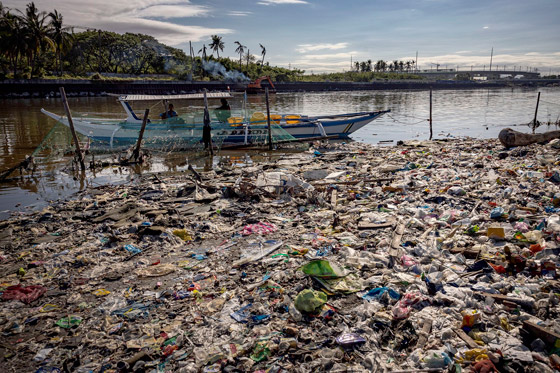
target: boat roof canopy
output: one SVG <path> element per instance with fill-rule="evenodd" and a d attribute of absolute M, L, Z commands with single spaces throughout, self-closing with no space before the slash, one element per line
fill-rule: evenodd
<path fill-rule="evenodd" d="M 108 95 L 118 97 L 118 101 L 153 101 L 168 100 L 191 99 L 204 99 L 204 93 L 183 94 L 171 95 L 148 95 L 130 94 L 126 95 L 118 94 L 113 94 L 109 93 Z M 233 96 L 228 92 L 209 92 L 205 94 L 208 99 L 223 98 L 232 98 Z"/>

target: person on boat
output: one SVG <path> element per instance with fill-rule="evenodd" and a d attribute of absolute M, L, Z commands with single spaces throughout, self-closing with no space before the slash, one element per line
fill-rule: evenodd
<path fill-rule="evenodd" d="M 231 108 L 228 102 L 225 98 L 221 98 L 221 106 L 215 109 L 215 114 L 217 119 L 221 122 L 227 122 L 227 119 L 231 117 Z"/>
<path fill-rule="evenodd" d="M 165 112 L 160 114 L 160 116 L 162 119 L 166 119 L 175 117 L 179 116 L 177 114 L 174 110 L 174 105 L 170 103 L 168 107 L 168 111 Z"/>

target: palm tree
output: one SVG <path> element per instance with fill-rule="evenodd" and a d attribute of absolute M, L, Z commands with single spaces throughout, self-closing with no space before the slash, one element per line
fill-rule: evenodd
<path fill-rule="evenodd" d="M 55 57 L 58 63 L 58 73 L 61 77 L 62 73 L 62 51 L 69 48 L 71 46 L 73 39 L 73 28 L 66 26 L 65 28 L 63 25 L 63 17 L 55 8 L 54 12 L 50 12 L 48 16 L 51 18 L 49 25 L 50 25 L 50 36 L 55 46 Z"/>
<path fill-rule="evenodd" d="M 19 12 L 23 15 L 24 33 L 24 42 L 25 40 L 28 63 L 31 68 L 32 76 L 35 71 L 35 64 L 38 55 L 46 49 L 46 47 L 54 47 L 54 42 L 50 39 L 48 26 L 45 22 L 47 16 L 45 12 L 39 12 L 33 1 L 26 6 L 25 13 Z"/>
<path fill-rule="evenodd" d="M 5 11 L 1 20 L 0 44 L 0 48 L 6 56 L 10 62 L 14 76 L 17 76 L 20 57 L 24 55 L 26 45 L 25 45 L 23 36 L 24 32 L 23 24 L 21 18 L 12 14 L 8 11 Z"/>
<path fill-rule="evenodd" d="M 203 60 L 207 60 L 206 46 L 204 43 L 203 46 L 198 52 L 200 54 L 202 51 L 202 58 Z"/>
<path fill-rule="evenodd" d="M 367 62 L 362 61 L 362 63 L 361 61 L 359 65 L 360 67 L 360 71 L 362 72 L 366 72 L 367 66 Z"/>
<path fill-rule="evenodd" d="M 238 41 L 233 42 L 238 45 L 238 46 L 235 51 L 237 53 L 239 53 L 240 57 L 240 72 L 242 69 L 242 58 L 243 54 L 245 51 L 246 46 L 244 46 Z"/>
<path fill-rule="evenodd" d="M 211 38 L 212 38 L 212 42 L 209 46 L 212 50 L 212 51 L 217 53 L 218 60 L 220 58 L 219 55 L 219 51 L 222 51 L 223 53 L 224 46 L 224 42 L 222 41 L 222 37 L 221 37 L 217 35 L 212 35 Z"/>
<path fill-rule="evenodd" d="M 255 56 L 251 54 L 249 50 L 247 50 L 246 57 L 247 64 L 246 65 L 246 69 L 248 75 L 249 73 L 249 63 L 254 63 L 255 61 Z"/>
<path fill-rule="evenodd" d="M 266 53 L 266 48 L 261 44 L 259 44 L 259 45 L 261 49 L 262 60 L 261 61 L 261 66 L 265 65 L 264 64 L 264 60 Z"/>

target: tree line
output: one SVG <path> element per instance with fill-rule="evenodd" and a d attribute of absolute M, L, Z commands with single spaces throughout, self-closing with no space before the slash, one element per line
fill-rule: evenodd
<path fill-rule="evenodd" d="M 203 45 L 197 56 L 192 49 L 188 56 L 183 50 L 164 45 L 149 35 L 129 33 L 122 34 L 74 25 L 65 24 L 62 14 L 56 10 L 48 13 L 39 10 L 32 1 L 22 10 L 6 8 L 0 1 L 0 78 L 26 79 L 53 76 L 68 78 L 91 76 L 102 79 L 104 74 L 123 74 L 127 75 L 154 74 L 165 74 L 177 79 L 212 80 L 226 80 L 230 74 L 214 74 L 206 68 L 208 60 L 220 63 L 220 71 L 230 72 L 235 71 L 243 72 L 245 79 L 254 79 L 261 75 L 269 75 L 275 79 L 287 81 L 296 79 L 303 74 L 304 70 L 277 68 L 264 63 L 267 48 L 260 44 L 260 56 L 258 60 L 242 42 L 236 41 L 236 52 L 239 56 L 239 63 L 229 58 L 220 57 L 219 53 L 223 50 L 225 44 L 221 36 L 212 35 L 210 43 Z"/>
<path fill-rule="evenodd" d="M 209 42 L 204 44 L 197 54 L 191 47 L 188 56 L 183 50 L 164 45 L 149 35 L 129 33 L 122 34 L 64 23 L 63 15 L 55 9 L 50 12 L 40 11 L 32 1 L 22 10 L 5 8 L 0 1 L 0 78 L 27 79 L 54 76 L 66 78 L 87 77 L 103 79 L 103 75 L 123 74 L 127 76 L 146 74 L 166 74 L 171 78 L 183 80 L 224 80 L 235 79 L 252 80 L 260 76 L 269 76 L 276 81 L 293 81 L 310 80 L 304 75 L 305 70 L 271 66 L 265 59 L 267 51 L 263 44 L 259 44 L 259 55 L 252 54 L 249 47 L 235 40 L 235 53 L 239 55 L 239 60 L 219 56 L 226 44 L 221 36 L 212 35 Z M 333 80 L 363 81 L 372 79 L 370 72 L 400 72 L 414 70 L 413 61 L 399 61 L 387 62 L 380 60 L 373 65 L 372 60 L 362 62 L 355 62 L 353 71 L 367 74 L 328 74 L 314 75 L 313 80 L 322 77 Z"/>
<path fill-rule="evenodd" d="M 368 61 L 355 61 L 353 65 L 353 71 L 358 72 L 397 72 L 404 73 L 402 72 L 410 73 L 416 71 L 416 65 L 414 60 L 406 61 L 401 61 L 397 60 L 391 61 L 378 60 L 374 65 L 371 59 L 366 60 Z"/>

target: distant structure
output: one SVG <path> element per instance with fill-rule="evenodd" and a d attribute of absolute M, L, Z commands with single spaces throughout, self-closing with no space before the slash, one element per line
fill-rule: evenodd
<path fill-rule="evenodd" d="M 540 72 L 535 72 L 515 70 L 467 70 L 445 69 L 428 69 L 424 70 L 419 70 L 413 74 L 432 80 L 455 80 L 459 79 L 466 80 L 496 80 L 503 79 L 501 80 L 514 79 L 536 79 L 540 78 Z"/>

